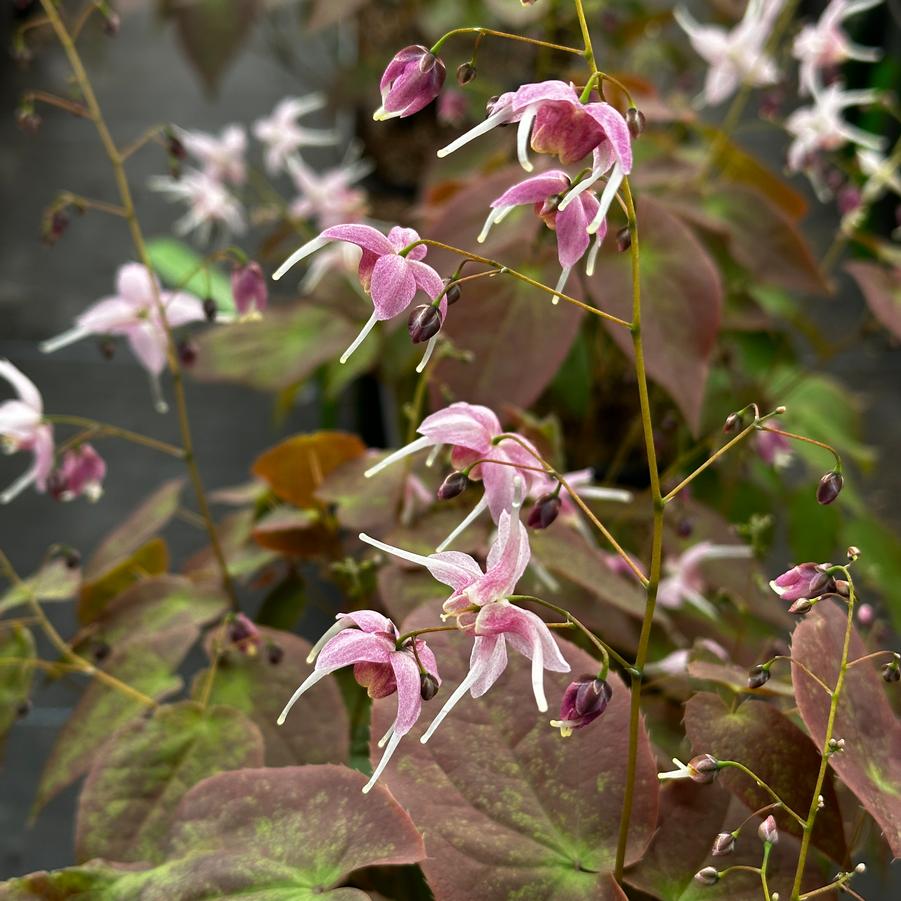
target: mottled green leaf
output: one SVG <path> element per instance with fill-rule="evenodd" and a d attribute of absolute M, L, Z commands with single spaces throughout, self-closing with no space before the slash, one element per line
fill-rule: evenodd
<path fill-rule="evenodd" d="M 36 657 L 34 640 L 30 631 L 20 624 L 7 624 L 0 622 L 0 751 L 6 734 L 18 717 L 20 706 L 28 700 L 35 668 L 29 663 Z"/>
<path fill-rule="evenodd" d="M 28 602 L 29 597 L 35 596 L 41 602 L 66 600 L 76 596 L 81 579 L 81 573 L 78 567 L 69 567 L 62 556 L 54 556 L 44 563 L 37 572 L 20 583 L 12 585 L 0 598 L 0 614 Z"/>

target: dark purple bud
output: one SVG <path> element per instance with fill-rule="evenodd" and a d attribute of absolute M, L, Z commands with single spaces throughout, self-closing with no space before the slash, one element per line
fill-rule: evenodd
<path fill-rule="evenodd" d="M 762 821 L 758 828 L 758 837 L 764 842 L 773 845 L 777 844 L 779 840 L 779 836 L 775 818 L 771 815 Z"/>
<path fill-rule="evenodd" d="M 702 784 L 709 784 L 713 781 L 719 769 L 719 762 L 711 755 L 707 754 L 703 754 L 695 757 L 690 760 L 687 765 L 691 779 L 696 782 Z"/>
<path fill-rule="evenodd" d="M 469 61 L 461 63 L 456 72 L 457 81 L 460 86 L 464 86 L 472 81 L 476 78 L 477 71 L 474 65 Z"/>
<path fill-rule="evenodd" d="M 261 635 L 254 623 L 244 614 L 239 612 L 231 617 L 228 623 L 226 633 L 228 642 L 236 647 L 240 652 L 249 656 L 255 656 L 261 644 Z"/>
<path fill-rule="evenodd" d="M 551 721 L 551 725 L 560 729 L 562 737 L 568 737 L 573 730 L 585 727 L 604 713 L 612 696 L 612 689 L 608 682 L 591 675 L 586 675 L 569 684 L 562 696 L 560 710 L 560 719 Z"/>
<path fill-rule="evenodd" d="M 716 884 L 720 878 L 717 870 L 713 867 L 708 866 L 703 868 L 695 874 L 694 879 L 702 885 L 709 886 Z"/>
<path fill-rule="evenodd" d="M 548 527 L 556 520 L 561 508 L 561 501 L 558 495 L 552 494 L 545 494 L 537 499 L 527 518 L 527 527 L 535 529 L 544 529 Z"/>
<path fill-rule="evenodd" d="M 622 253 L 630 249 L 632 242 L 632 238 L 631 231 L 628 226 L 624 226 L 616 233 L 616 247 L 618 252 Z"/>
<path fill-rule="evenodd" d="M 185 160 L 187 157 L 187 152 L 182 142 L 173 131 L 169 130 L 166 135 L 167 149 L 168 155 L 175 160 Z"/>
<path fill-rule="evenodd" d="M 899 661 L 897 653 L 893 660 L 883 665 L 882 670 L 882 678 L 887 683 L 897 683 L 901 678 L 901 665 Z"/>
<path fill-rule="evenodd" d="M 431 304 L 423 304 L 414 308 L 410 315 L 408 322 L 408 332 L 413 343 L 421 343 L 429 340 L 441 330 L 442 320 L 439 309 Z"/>
<path fill-rule="evenodd" d="M 52 555 L 55 559 L 61 559 L 67 568 L 72 569 L 77 569 L 81 563 L 81 555 L 78 550 L 70 546 L 63 545 L 57 547 L 54 551 Z"/>
<path fill-rule="evenodd" d="M 756 689 L 761 687 L 769 681 L 771 675 L 769 668 L 763 665 L 756 665 L 749 670 L 748 679 L 748 687 L 752 689 Z"/>
<path fill-rule="evenodd" d="M 104 641 L 100 640 L 95 642 L 92 648 L 92 655 L 95 662 L 100 663 L 107 659 L 111 651 L 110 645 Z"/>
<path fill-rule="evenodd" d="M 843 477 L 840 472 L 833 470 L 822 477 L 817 488 L 816 495 L 817 502 L 822 505 L 827 505 L 833 503 L 836 499 L 841 491 L 843 486 Z"/>
<path fill-rule="evenodd" d="M 59 209 L 53 211 L 47 219 L 45 219 L 43 234 L 44 243 L 51 246 L 55 244 L 62 236 L 70 224 L 70 220 L 68 215 L 63 209 Z"/>
<path fill-rule="evenodd" d="M 439 681 L 435 676 L 427 672 L 420 673 L 420 695 L 423 700 L 428 701 L 434 698 L 439 689 Z"/>
<path fill-rule="evenodd" d="M 726 417 L 723 428 L 723 432 L 726 434 L 731 434 L 736 432 L 740 429 L 741 423 L 741 416 L 737 413 L 733 412 Z"/>
<path fill-rule="evenodd" d="M 103 358 L 108 361 L 113 359 L 115 354 L 115 341 L 110 338 L 102 338 L 97 344 L 99 352 Z"/>
<path fill-rule="evenodd" d="M 203 311 L 207 321 L 214 322 L 217 314 L 217 305 L 215 300 L 211 297 L 206 297 L 203 302 Z"/>
<path fill-rule="evenodd" d="M 711 852 L 712 856 L 725 856 L 731 854 L 734 850 L 736 839 L 734 833 L 720 833 L 715 838 Z"/>
<path fill-rule="evenodd" d="M 856 186 L 850 185 L 846 185 L 839 190 L 836 200 L 839 211 L 842 215 L 848 215 L 854 212 L 860 207 L 862 200 L 861 192 Z"/>
<path fill-rule="evenodd" d="M 793 602 L 805 599 L 813 599 L 835 591 L 835 582 L 833 578 L 827 571 L 832 564 L 818 564 L 810 562 L 797 565 L 770 582 L 770 587 L 785 601 Z"/>
<path fill-rule="evenodd" d="M 438 489 L 437 494 L 438 499 L 443 500 L 448 500 L 458 496 L 465 491 L 469 484 L 469 478 L 464 472 L 456 471 L 449 474 Z"/>
<path fill-rule="evenodd" d="M 411 45 L 398 52 L 387 66 L 380 81 L 382 104 L 372 116 L 378 121 L 398 117 L 407 117 L 421 110 L 437 97 L 444 83 L 446 72 L 445 63 L 422 45 Z"/>
<path fill-rule="evenodd" d="M 258 262 L 252 261 L 244 265 L 233 268 L 231 275 L 231 285 L 233 297 L 237 311 L 242 316 L 254 312 L 263 313 L 268 305 L 268 289 L 266 279 Z"/>
<path fill-rule="evenodd" d="M 451 282 L 451 279 L 444 279 L 445 285 L 450 284 L 445 293 L 445 297 L 448 305 L 452 305 L 459 301 L 462 295 L 462 290 L 458 282 Z"/>
<path fill-rule="evenodd" d="M 633 139 L 639 138 L 645 129 L 646 121 L 646 117 L 640 110 L 634 107 L 627 108 L 625 119 L 630 133 Z"/>
<path fill-rule="evenodd" d="M 282 660 L 284 656 L 284 651 L 282 647 L 275 643 L 269 643 L 266 648 L 267 660 L 272 665 L 278 665 Z"/>
<path fill-rule="evenodd" d="M 183 367 L 190 368 L 195 364 L 199 353 L 199 345 L 191 338 L 186 338 L 179 341 L 177 345 L 177 351 L 179 360 Z"/>
<path fill-rule="evenodd" d="M 687 538 L 692 535 L 694 528 L 692 521 L 686 517 L 682 517 L 676 524 L 676 530 L 679 537 L 683 538 Z"/>

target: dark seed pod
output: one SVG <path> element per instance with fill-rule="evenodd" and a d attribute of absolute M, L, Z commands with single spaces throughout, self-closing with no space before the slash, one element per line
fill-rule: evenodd
<path fill-rule="evenodd" d="M 840 472 L 833 470 L 822 477 L 817 488 L 816 495 L 817 502 L 822 505 L 827 505 L 833 503 L 836 499 L 841 491 L 843 486 L 843 477 Z"/>
<path fill-rule="evenodd" d="M 215 300 L 211 297 L 206 297 L 203 302 L 203 311 L 207 321 L 211 322 L 215 321 L 217 313 L 217 305 Z"/>
<path fill-rule="evenodd" d="M 458 496 L 465 491 L 469 483 L 469 478 L 464 472 L 456 471 L 449 474 L 437 491 L 437 497 L 441 500 L 448 500 Z"/>
<path fill-rule="evenodd" d="M 529 528 L 538 529 L 544 529 L 550 526 L 557 518 L 561 507 L 561 502 L 559 496 L 552 494 L 547 494 L 538 498 L 529 513 L 527 520 L 527 524 Z"/>
<path fill-rule="evenodd" d="M 624 226 L 616 233 L 616 245 L 618 252 L 624 252 L 630 249 L 632 242 L 631 232 L 628 226 Z"/>
<path fill-rule="evenodd" d="M 475 67 L 469 60 L 460 64 L 456 71 L 456 75 L 457 81 L 460 86 L 464 86 L 474 80 L 477 75 L 477 71 Z"/>
<path fill-rule="evenodd" d="M 422 672 L 420 676 L 420 693 L 423 700 L 428 701 L 435 697 L 439 689 L 439 683 L 437 678 L 429 672 Z"/>
<path fill-rule="evenodd" d="M 748 676 L 748 687 L 752 689 L 756 689 L 761 687 L 769 681 L 771 675 L 769 669 L 762 665 L 757 665 L 750 669 Z"/>
<path fill-rule="evenodd" d="M 441 314 L 437 307 L 430 304 L 423 304 L 418 306 L 411 312 L 408 322 L 408 332 L 413 343 L 421 343 L 429 340 L 440 331 L 442 323 Z"/>
<path fill-rule="evenodd" d="M 643 133 L 646 123 L 646 117 L 640 110 L 634 107 L 630 107 L 626 113 L 626 122 L 630 133 L 633 139 L 637 139 Z"/>
<path fill-rule="evenodd" d="M 733 412 L 726 417 L 723 428 L 723 432 L 726 434 L 731 434 L 737 432 L 741 425 L 741 418 L 738 413 Z"/>

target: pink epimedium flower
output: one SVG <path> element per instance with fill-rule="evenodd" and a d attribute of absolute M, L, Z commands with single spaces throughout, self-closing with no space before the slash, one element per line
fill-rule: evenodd
<path fill-rule="evenodd" d="M 473 466 L 468 475 L 469 479 L 483 481 L 484 495 L 474 508 L 439 547 L 442 551 L 487 508 L 496 523 L 502 514 L 512 507 L 515 499 L 517 478 L 530 492 L 537 460 L 527 448 L 535 449 L 527 439 L 516 436 L 523 444 L 508 438 L 495 444 L 495 439 L 504 433 L 497 417 L 488 407 L 457 402 L 426 417 L 417 430 L 421 437 L 392 453 L 364 473 L 368 479 L 401 459 L 430 447 L 433 457 L 439 453 L 442 446 L 447 445 L 451 447 L 451 463 L 457 471 Z"/>
<path fill-rule="evenodd" d="M 302 98 L 288 97 L 278 103 L 270 116 L 256 121 L 253 127 L 253 134 L 266 148 L 264 159 L 267 171 L 271 174 L 277 174 L 285 170 L 290 159 L 295 158 L 301 148 L 307 146 L 321 147 L 335 145 L 339 136 L 333 131 L 307 128 L 299 125 L 298 120 L 308 114 L 324 108 L 327 101 L 323 94 L 312 94 Z"/>
<path fill-rule="evenodd" d="M 604 713 L 612 696 L 612 689 L 607 680 L 587 675 L 573 682 L 567 687 L 561 700 L 560 719 L 551 721 L 552 727 L 560 729 L 561 737 L 569 737 L 573 731 L 585 727 Z"/>
<path fill-rule="evenodd" d="M 766 430 L 759 430 L 756 435 L 756 447 L 758 454 L 763 462 L 777 469 L 785 468 L 791 462 L 793 455 L 791 443 L 788 438 L 778 433 Z"/>
<path fill-rule="evenodd" d="M 794 57 L 799 60 L 799 81 L 802 94 L 813 94 L 821 84 L 818 76 L 821 70 L 837 66 L 848 60 L 874 62 L 881 58 L 881 49 L 864 47 L 851 41 L 842 28 L 842 23 L 846 19 L 879 5 L 883 0 L 831 0 L 815 25 L 805 25 L 795 39 L 792 50 Z"/>
<path fill-rule="evenodd" d="M 687 34 L 694 49 L 709 65 L 703 91 L 698 99 L 701 103 L 715 106 L 727 99 L 743 84 L 758 86 L 774 84 L 778 79 L 778 67 L 766 50 L 775 20 L 784 4 L 784 0 L 749 0 L 743 19 L 731 30 L 716 26 L 700 25 L 683 7 L 677 7 L 674 14 L 677 23 Z"/>
<path fill-rule="evenodd" d="M 259 314 L 265 311 L 268 305 L 268 289 L 265 277 L 259 264 L 254 261 L 250 261 L 243 265 L 235 266 L 231 274 L 231 286 L 233 298 L 237 312 L 242 317 Z"/>
<path fill-rule="evenodd" d="M 519 518 L 518 508 L 501 513 L 497 536 L 489 552 L 484 572 L 471 556 L 458 552 L 437 553 L 424 557 L 383 543 L 365 534 L 359 536 L 361 540 L 385 552 L 426 568 L 434 578 L 450 587 L 454 593 L 443 603 L 444 618 L 455 617 L 461 630 L 474 637 L 469 671 L 420 739 L 424 744 L 467 691 L 476 699 L 486 693 L 507 667 L 507 644 L 532 661 L 532 686 L 538 710 L 545 713 L 548 707 L 543 685 L 543 671 L 566 672 L 570 670 L 545 622 L 535 614 L 508 601 L 531 558 L 528 535 Z"/>
<path fill-rule="evenodd" d="M 278 718 L 278 725 L 283 724 L 291 708 L 306 691 L 327 675 L 346 666 L 353 666 L 355 678 L 375 698 L 385 697 L 397 692 L 397 717 L 379 745 L 388 745 L 363 792 L 368 793 L 379 778 L 402 738 L 418 720 L 422 708 L 423 676 L 430 676 L 440 686 L 440 679 L 435 658 L 425 641 L 415 638 L 398 647 L 399 632 L 390 619 L 375 611 L 363 610 L 337 616 L 337 622 L 320 638 L 308 657 L 308 662 L 316 661 L 314 670 L 295 692 Z"/>
<path fill-rule="evenodd" d="M 8 360 L 0 359 L 0 376 L 11 384 L 19 398 L 0 403 L 0 447 L 7 455 L 25 450 L 33 454 L 33 465 L 0 495 L 0 504 L 9 503 L 32 483 L 39 492 L 44 492 L 53 467 L 54 445 L 52 426 L 44 421 L 42 397 L 35 384 Z"/>
<path fill-rule="evenodd" d="M 296 187 L 299 195 L 290 207 L 291 215 L 297 218 L 313 220 L 320 229 L 355 221 L 362 218 L 366 210 L 366 192 L 353 186 L 372 170 L 371 164 L 355 159 L 323 172 L 316 172 L 297 156 L 286 161 L 288 172 Z"/>
<path fill-rule="evenodd" d="M 208 242 L 216 230 L 228 235 L 244 233 L 246 227 L 242 205 L 220 180 L 205 172 L 188 168 L 177 178 L 169 176 L 154 176 L 149 181 L 150 188 L 165 195 L 170 199 L 187 205 L 188 211 L 175 223 L 174 231 L 181 236 L 195 231 L 201 242 Z"/>
<path fill-rule="evenodd" d="M 243 126 L 233 124 L 226 127 L 219 137 L 199 131 L 178 130 L 178 137 L 185 149 L 199 164 L 202 171 L 213 179 L 237 186 L 243 185 L 246 179 L 246 169 L 245 156 L 247 144 L 247 136 Z"/>
<path fill-rule="evenodd" d="M 661 580 L 656 599 L 661 606 L 670 609 L 677 609 L 687 603 L 695 607 L 701 612 L 710 617 L 716 616 L 716 608 L 704 597 L 706 582 L 702 568 L 703 563 L 714 560 L 746 560 L 752 558 L 752 549 L 746 545 L 718 545 L 708 541 L 703 541 L 686 550 L 678 559 L 667 561 L 664 567 L 665 577 Z"/>
<path fill-rule="evenodd" d="M 107 469 L 105 461 L 90 444 L 86 443 L 66 451 L 63 455 L 61 463 L 48 479 L 47 488 L 50 494 L 57 500 L 70 501 L 82 496 L 93 502 L 97 501 L 103 493 L 103 484 Z"/>
<path fill-rule="evenodd" d="M 773 591 L 784 601 L 791 602 L 802 600 L 812 600 L 835 590 L 835 582 L 833 578 L 826 570 L 832 565 L 828 563 L 818 564 L 810 562 L 795 566 L 773 580 L 769 584 Z"/>
<path fill-rule="evenodd" d="M 64 333 L 41 344 L 41 350 L 46 353 L 53 352 L 88 336 L 120 335 L 126 338 L 134 354 L 150 375 L 156 408 L 163 413 L 167 408 L 160 394 L 159 377 L 167 365 L 168 337 L 160 313 L 160 306 L 165 312 L 166 323 L 172 328 L 205 319 L 202 302 L 196 297 L 186 292 L 163 291 L 156 276 L 141 264 L 127 263 L 118 269 L 115 295 L 100 300 L 77 317 L 75 327 Z"/>
<path fill-rule="evenodd" d="M 417 291 L 422 291 L 434 301 L 440 296 L 438 310 L 443 324 L 447 311 L 447 300 L 443 293 L 445 287 L 442 278 L 432 267 L 422 261 L 427 253 L 427 246 L 420 244 L 406 250 L 420 238 L 413 229 L 394 227 L 386 236 L 372 226 L 360 224 L 343 224 L 327 228 L 316 238 L 299 248 L 273 274 L 274 279 L 279 279 L 298 262 L 334 241 L 346 242 L 358 246 L 362 251 L 359 266 L 359 277 L 364 290 L 370 295 L 375 310 L 357 337 L 341 357 L 340 362 L 344 364 L 378 322 L 393 318 L 406 311 Z M 421 371 L 430 357 L 437 339 L 437 333 L 429 341 L 422 361 L 416 371 Z"/>
<path fill-rule="evenodd" d="M 442 60 L 422 45 L 411 45 L 397 52 L 385 70 L 380 81 L 382 104 L 373 114 L 373 119 L 379 121 L 392 118 L 410 116 L 424 108 L 439 95 L 446 76 L 446 67 Z"/>

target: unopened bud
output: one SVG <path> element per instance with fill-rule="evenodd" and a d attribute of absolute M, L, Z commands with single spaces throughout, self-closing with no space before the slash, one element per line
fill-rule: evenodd
<path fill-rule="evenodd" d="M 884 664 L 882 668 L 882 678 L 887 683 L 897 683 L 901 678 L 901 664 L 900 666 L 897 653 L 894 659 L 888 663 Z"/>
<path fill-rule="evenodd" d="M 699 883 L 706 886 L 710 886 L 716 884 L 720 878 L 717 870 L 713 867 L 707 867 L 703 868 L 695 874 L 694 879 Z"/>
<path fill-rule="evenodd" d="M 865 864 L 862 862 L 855 865 L 854 871 L 856 874 L 861 875 L 865 873 L 867 868 Z"/>
<path fill-rule="evenodd" d="M 448 305 L 453 305 L 462 297 L 462 290 L 460 286 L 457 282 L 450 279 L 445 279 L 445 285 L 449 285 L 446 290 L 445 297 Z"/>
<path fill-rule="evenodd" d="M 185 160 L 187 157 L 187 151 L 179 137 L 172 130 L 168 130 L 166 134 L 166 145 L 169 156 L 176 160 Z"/>
<path fill-rule="evenodd" d="M 723 432 L 726 434 L 731 434 L 737 432 L 741 425 L 741 418 L 738 413 L 733 412 L 726 417 L 723 428 Z"/>
<path fill-rule="evenodd" d="M 630 249 L 632 242 L 632 237 L 630 228 L 628 226 L 624 226 L 616 233 L 616 247 L 618 252 L 624 252 Z"/>
<path fill-rule="evenodd" d="M 464 472 L 456 471 L 449 474 L 438 489 L 437 494 L 438 499 L 443 500 L 449 500 L 458 496 L 465 491 L 469 484 L 469 478 Z"/>
<path fill-rule="evenodd" d="M 81 553 L 76 549 L 69 546 L 57 546 L 52 555 L 56 559 L 61 559 L 67 568 L 72 569 L 77 569 L 81 563 Z"/>
<path fill-rule="evenodd" d="M 199 345 L 191 338 L 186 338 L 179 341 L 177 345 L 177 352 L 180 363 L 187 368 L 192 367 L 198 358 L 199 350 Z"/>
<path fill-rule="evenodd" d="M 634 107 L 627 108 L 625 119 L 630 133 L 633 139 L 639 138 L 645 129 L 646 121 L 646 117 L 640 110 Z"/>
<path fill-rule="evenodd" d="M 211 296 L 204 299 L 202 308 L 207 321 L 214 322 L 217 314 L 217 305 L 215 300 Z"/>
<path fill-rule="evenodd" d="M 53 211 L 44 223 L 43 238 L 46 244 L 52 246 L 60 239 L 67 229 L 70 223 L 69 215 L 63 209 L 59 209 Z"/>
<path fill-rule="evenodd" d="M 535 529 L 544 529 L 548 527 L 556 520 L 561 508 L 561 500 L 557 494 L 545 494 L 537 499 L 527 518 L 527 527 Z"/>
<path fill-rule="evenodd" d="M 810 599 L 803 598 L 793 602 L 788 609 L 788 613 L 800 616 L 806 615 L 813 608 L 814 604 Z"/>
<path fill-rule="evenodd" d="M 459 85 L 464 86 L 474 80 L 477 74 L 477 70 L 470 60 L 460 64 L 456 71 L 456 78 Z"/>
<path fill-rule="evenodd" d="M 254 656 L 257 652 L 261 643 L 260 633 L 257 627 L 245 614 L 239 612 L 233 615 L 228 622 L 226 635 L 228 642 L 236 647 L 240 652 L 249 656 Z"/>
<path fill-rule="evenodd" d="M 439 689 L 439 684 L 438 680 L 433 674 L 423 671 L 420 675 L 420 693 L 422 700 L 428 701 L 434 698 Z"/>
<path fill-rule="evenodd" d="M 421 343 L 429 340 L 441 330 L 442 320 L 439 309 L 431 304 L 423 304 L 418 306 L 411 312 L 408 322 L 408 332 L 413 343 Z"/>
<path fill-rule="evenodd" d="M 769 681 L 771 675 L 768 667 L 761 665 L 757 665 L 750 669 L 748 676 L 748 687 L 752 689 L 756 689 L 761 687 Z"/>
<path fill-rule="evenodd" d="M 857 560 L 860 556 L 861 552 L 859 548 L 855 546 L 849 546 L 847 549 L 847 557 L 849 561 L 853 562 Z"/>
<path fill-rule="evenodd" d="M 843 478 L 840 472 L 833 470 L 822 477 L 817 488 L 816 495 L 817 502 L 822 505 L 827 505 L 833 503 L 836 499 L 841 491 L 843 486 Z"/>
<path fill-rule="evenodd" d="M 43 119 L 29 106 L 21 106 L 16 113 L 16 122 L 18 127 L 24 132 L 28 134 L 33 134 L 37 132 L 41 125 Z"/>
<path fill-rule="evenodd" d="M 105 15 L 103 29 L 106 35 L 112 37 L 117 35 L 121 26 L 121 21 L 120 17 L 116 12 L 111 11 Z"/>
<path fill-rule="evenodd" d="M 267 660 L 272 665 L 278 665 L 282 660 L 284 656 L 284 649 L 279 645 L 275 643 L 268 643 L 266 650 Z"/>
<path fill-rule="evenodd" d="M 584 728 L 603 714 L 612 698 L 612 688 L 606 680 L 592 675 L 585 675 L 569 684 L 563 694 L 560 707 L 560 719 L 549 721 L 552 726 L 559 729 L 562 737 L 569 737 L 574 730 Z"/>
<path fill-rule="evenodd" d="M 692 520 L 687 517 L 681 517 L 676 524 L 676 532 L 680 538 L 688 538 L 693 534 L 694 528 Z"/>
<path fill-rule="evenodd" d="M 690 778 L 694 781 L 701 784 L 709 784 L 713 781 L 719 769 L 719 763 L 711 754 L 703 754 L 695 757 L 690 760 L 687 765 L 690 774 Z"/>
<path fill-rule="evenodd" d="M 842 738 L 831 738 L 828 744 L 828 750 L 832 753 L 839 753 L 845 751 L 845 740 Z"/>
<path fill-rule="evenodd" d="M 712 856 L 723 856 L 731 854 L 734 850 L 736 839 L 734 833 L 721 833 L 716 836 L 711 851 Z"/>
<path fill-rule="evenodd" d="M 111 648 L 109 644 L 102 640 L 97 640 L 92 647 L 92 655 L 95 662 L 100 663 L 109 657 L 108 656 L 111 652 Z"/>
<path fill-rule="evenodd" d="M 253 312 L 262 313 L 268 307 L 268 288 L 267 281 L 259 264 L 255 261 L 250 261 L 244 265 L 236 266 L 231 272 L 231 286 L 234 302 L 239 315 L 243 316 Z"/>
<path fill-rule="evenodd" d="M 773 845 L 777 844 L 779 840 L 779 836 L 775 818 L 771 815 L 764 819 L 758 828 L 758 837 L 764 842 Z"/>

